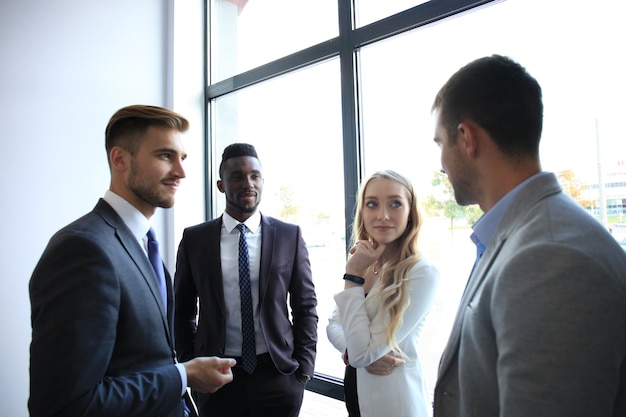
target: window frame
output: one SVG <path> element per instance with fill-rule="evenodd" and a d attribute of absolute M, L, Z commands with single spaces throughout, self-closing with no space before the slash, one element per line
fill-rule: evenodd
<path fill-rule="evenodd" d="M 214 133 L 211 128 L 214 116 L 211 104 L 219 97 L 336 57 L 340 59 L 340 71 L 344 175 L 345 221 L 345 235 L 349 237 L 353 216 L 354 199 L 360 182 L 364 175 L 362 160 L 363 140 L 359 96 L 359 51 L 362 47 L 417 28 L 484 6 L 504 1 L 505 0 L 432 0 L 359 28 L 355 28 L 354 19 L 355 0 L 338 0 L 338 13 L 339 35 L 333 38 L 215 83 L 209 81 L 210 67 L 210 0 L 204 0 L 204 38 L 206 43 L 204 48 L 205 84 L 204 111 L 207 118 L 205 125 L 205 166 L 209 166 L 215 151 Z M 343 381 L 338 378 L 316 372 L 313 380 L 308 383 L 306 389 L 313 392 L 343 401 Z M 212 170 L 205 169 L 206 219 L 214 218 L 217 214 L 214 202 L 215 192 Z M 346 251 L 350 242 L 346 238 Z"/>

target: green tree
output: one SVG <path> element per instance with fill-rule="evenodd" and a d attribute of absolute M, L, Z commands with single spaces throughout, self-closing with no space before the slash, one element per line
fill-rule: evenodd
<path fill-rule="evenodd" d="M 583 185 L 581 181 L 576 177 L 575 173 L 571 170 L 566 170 L 558 173 L 557 177 L 565 193 L 571 197 L 583 207 L 587 209 L 595 206 L 596 202 L 592 200 L 586 199 L 583 196 L 582 189 L 583 191 Z"/>
<path fill-rule="evenodd" d="M 440 172 L 435 172 L 431 183 L 435 191 L 437 191 L 437 195 L 428 195 L 422 205 L 427 215 L 437 217 L 445 217 L 450 219 L 450 228 L 454 230 L 454 219 L 465 219 L 469 224 L 473 224 L 483 213 L 477 205 L 465 206 L 460 206 L 456 201 L 454 195 L 454 191 L 451 184 L 446 175 Z"/>
<path fill-rule="evenodd" d="M 284 185 L 279 188 L 277 195 L 282 204 L 282 206 L 280 214 L 280 218 L 285 221 L 293 222 L 297 222 L 298 216 L 300 212 L 300 207 L 294 203 L 294 191 L 292 186 L 286 186 Z"/>

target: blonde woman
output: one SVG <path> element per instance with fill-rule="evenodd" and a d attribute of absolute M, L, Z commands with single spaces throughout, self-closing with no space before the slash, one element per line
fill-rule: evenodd
<path fill-rule="evenodd" d="M 419 417 L 431 415 L 431 406 L 418 355 L 418 339 L 433 301 L 439 278 L 438 270 L 419 254 L 417 245 L 418 235 L 422 221 L 413 187 L 407 179 L 392 171 L 388 170 L 375 173 L 363 183 L 359 192 L 353 230 L 353 245 L 346 265 L 345 288 L 335 296 L 336 306 L 327 326 L 327 335 L 332 344 L 342 353 L 346 369 L 344 389 L 349 417 L 362 416 Z"/>

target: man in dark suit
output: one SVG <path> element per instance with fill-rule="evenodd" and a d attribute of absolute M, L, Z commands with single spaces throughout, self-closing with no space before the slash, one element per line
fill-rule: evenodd
<path fill-rule="evenodd" d="M 200 416 L 297 416 L 301 406 L 305 384 L 313 376 L 317 337 L 316 298 L 307 250 L 299 227 L 263 215 L 257 210 L 263 187 L 262 168 L 254 146 L 246 144 L 232 144 L 224 150 L 217 185 L 226 198 L 226 211 L 220 218 L 186 229 L 179 247 L 174 285 L 176 296 L 176 344 L 180 360 L 187 360 L 199 355 L 213 355 L 237 358 L 238 365 L 233 369 L 234 381 L 216 393 L 208 395 L 194 392 Z M 247 247 L 249 272 L 252 303 L 251 322 L 255 323 L 250 336 L 243 329 L 246 325 L 245 302 L 239 296 L 247 292 L 238 286 L 245 281 L 239 267 L 240 243 L 243 239 Z M 252 338 L 252 366 L 246 366 L 244 345 L 247 337 Z M 289 319 L 289 309 L 294 319 Z"/>
<path fill-rule="evenodd" d="M 553 417 L 624 417 L 626 413 L 626 257 L 616 241 L 603 226 L 563 191 L 556 176 L 541 169 L 539 150 L 543 117 L 541 86 L 522 66 L 507 57 L 494 55 L 472 61 L 454 74 L 438 92 L 433 106 L 435 121 L 435 142 L 440 146 L 442 167 L 452 184 L 457 202 L 464 205 L 477 203 L 485 213 L 473 226 L 472 240 L 477 246 L 478 258 L 460 303 L 447 345 L 442 356 L 434 396 L 434 417 Z"/>
<path fill-rule="evenodd" d="M 156 267 L 162 267 L 161 279 L 149 260 L 146 234 L 151 229 L 149 221 L 157 207 L 172 208 L 176 190 L 185 173 L 182 164 L 186 156 L 181 137 L 188 127 L 187 119 L 165 108 L 139 105 L 124 107 L 114 114 L 105 130 L 106 146 L 111 174 L 110 188 L 92 211 L 59 231 L 51 239 L 33 273 L 29 286 L 32 311 L 32 337 L 30 363 L 30 389 L 29 408 L 31 417 L 50 416 L 157 416 L 180 417 L 195 414 L 192 404 L 184 402 L 187 385 L 201 392 L 213 392 L 232 380 L 231 368 L 235 363 L 232 359 L 212 358 L 197 358 L 184 364 L 176 363 L 173 336 L 173 298 L 170 277 L 155 251 Z"/>

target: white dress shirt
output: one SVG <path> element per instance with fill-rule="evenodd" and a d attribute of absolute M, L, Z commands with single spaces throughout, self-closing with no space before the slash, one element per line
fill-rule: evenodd
<path fill-rule="evenodd" d="M 222 218 L 222 224 L 220 242 L 221 261 L 224 295 L 226 311 L 226 338 L 225 355 L 230 356 L 240 357 L 242 353 L 241 308 L 239 284 L 239 271 L 238 267 L 239 249 L 239 232 L 236 226 L 241 223 L 225 212 Z M 257 355 L 268 352 L 260 326 L 258 310 L 259 302 L 259 277 L 261 258 L 261 242 L 262 230 L 260 213 L 257 211 L 244 222 L 247 229 L 246 238 L 248 246 L 250 263 L 250 279 L 254 318 L 256 351 Z"/>
<path fill-rule="evenodd" d="M 150 228 L 150 224 L 147 218 L 128 201 L 108 189 L 103 198 L 116 212 L 131 232 L 140 245 L 144 250 L 146 257 L 148 257 L 147 244 L 147 234 Z M 176 366 L 180 374 L 182 386 L 181 396 L 185 393 L 187 385 L 187 375 L 183 364 L 177 362 Z"/>

